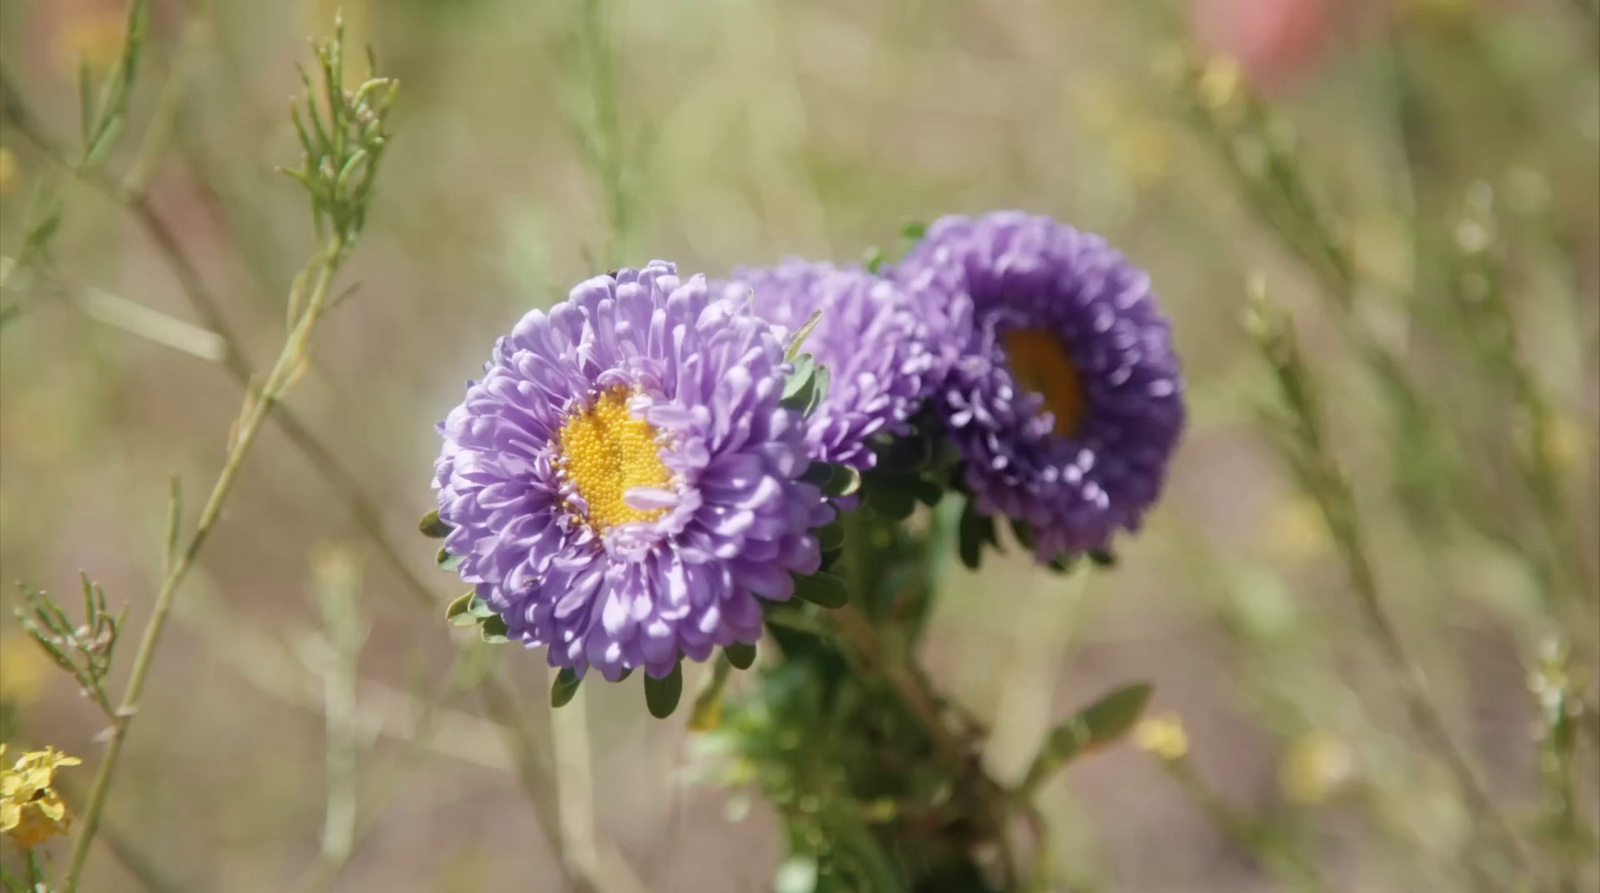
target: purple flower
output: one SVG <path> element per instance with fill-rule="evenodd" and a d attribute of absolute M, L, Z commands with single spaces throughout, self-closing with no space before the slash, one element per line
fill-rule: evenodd
<path fill-rule="evenodd" d="M 592 665 L 611 681 L 638 666 L 657 679 L 671 673 L 681 656 L 705 661 L 714 647 L 756 642 L 763 632 L 759 597 L 786 601 L 794 591 L 791 573 L 812 574 L 821 562 L 817 542 L 809 531 L 832 517 L 817 488 L 797 480 L 808 465 L 801 415 L 779 404 L 787 370 L 778 334 L 743 303 L 712 298 L 701 276 L 681 282 L 672 264 L 658 261 L 583 282 L 549 312 L 531 311 L 497 344 L 483 376 L 438 428 L 446 441 L 434 470 L 440 518 L 455 528 L 444 542 L 449 553 L 464 556 L 458 572 L 506 623 L 509 637 L 532 647 L 547 646 L 550 665 L 582 671 Z"/>
<path fill-rule="evenodd" d="M 966 479 L 979 511 L 1025 522 L 1041 560 L 1106 548 L 1117 529 L 1135 531 L 1162 489 L 1166 467 L 1184 425 L 1183 382 L 1167 324 L 1149 290 L 1150 278 L 1102 240 L 1045 217 L 1000 211 L 978 217 L 950 216 L 938 220 L 891 274 L 925 306 L 970 324 L 951 340 L 960 347 L 937 407 L 965 462 Z"/>
<path fill-rule="evenodd" d="M 786 335 L 801 327 L 813 312 L 821 311 L 819 320 L 801 348 L 829 370 L 832 384 L 808 420 L 805 437 L 813 459 L 850 465 L 863 472 L 875 466 L 877 458 L 868 440 L 879 433 L 902 434 L 936 380 L 941 365 L 930 348 L 930 327 L 919 317 L 909 296 L 896 283 L 859 269 L 840 269 L 829 264 L 790 259 L 770 269 L 735 268 L 729 281 L 718 286 L 726 297 L 743 300 L 753 294 L 753 307 L 760 316 L 782 327 Z"/>

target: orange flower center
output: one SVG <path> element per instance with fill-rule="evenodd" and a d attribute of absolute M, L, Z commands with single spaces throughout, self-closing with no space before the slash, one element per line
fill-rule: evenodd
<path fill-rule="evenodd" d="M 1006 332 L 1002 337 L 1002 345 L 1009 359 L 1013 377 L 1025 388 L 1042 396 L 1045 408 L 1053 414 L 1053 432 L 1059 436 L 1070 437 L 1078 432 L 1087 414 L 1087 402 L 1078 371 L 1060 338 L 1053 333 L 1034 329 L 1017 329 Z"/>

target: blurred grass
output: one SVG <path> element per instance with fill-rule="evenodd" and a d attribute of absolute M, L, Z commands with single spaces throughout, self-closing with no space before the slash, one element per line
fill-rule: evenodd
<path fill-rule="evenodd" d="M 1594 702 L 1600 319 L 1600 44 L 1578 5 L 1407 1 L 1325 9 L 1315 42 L 1270 71 L 1240 70 L 1294 129 L 1292 156 L 1349 254 L 1354 277 L 1347 314 L 1228 175 L 1227 154 L 1254 150 L 1202 137 L 1161 64 L 1190 22 L 1230 4 L 826 2 L 564 2 L 373 0 L 343 3 L 354 37 L 370 39 L 404 87 L 395 146 L 352 277 L 363 284 L 328 320 L 292 409 L 382 503 L 382 525 L 424 575 L 430 550 L 408 534 L 429 503 L 432 428 L 508 324 L 598 269 L 662 256 L 713 274 L 793 253 L 849 260 L 935 213 L 1026 206 L 1101 233 L 1152 272 L 1185 359 L 1194 418 L 1163 508 L 1113 572 L 1056 579 L 1017 561 L 950 577 L 927 655 L 938 678 L 993 726 L 991 766 L 1005 778 L 1020 773 L 1044 728 L 1116 682 L 1152 678 L 1159 706 L 1185 718 L 1194 770 L 1224 798 L 1314 856 L 1335 890 L 1465 890 L 1469 822 L 1447 774 L 1409 732 L 1366 638 L 1333 543 L 1280 464 L 1254 412 L 1272 388 L 1237 321 L 1251 271 L 1290 309 L 1323 392 L 1332 448 L 1351 478 L 1385 597 L 1455 735 L 1512 822 L 1547 848 L 1535 698 L 1524 682 L 1552 635 L 1573 639 L 1576 683 Z M 159 662 L 109 815 L 118 837 L 184 889 L 289 890 L 323 852 L 328 761 L 321 677 L 294 643 L 330 633 L 315 606 L 308 557 L 319 542 L 362 543 L 362 526 L 288 438 L 266 431 Z M 64 590 L 83 566 L 142 623 L 158 578 L 165 475 L 210 479 L 238 393 L 224 366 L 97 321 L 71 300 L 48 300 L 8 326 L 0 343 L 0 576 Z M 106 169 L 147 178 L 150 208 L 183 248 L 256 367 L 279 340 L 282 295 L 311 244 L 298 197 L 270 171 L 294 153 L 284 108 L 306 35 L 329 30 L 332 3 L 273 4 L 157 2 L 128 135 Z M 445 679 L 460 670 L 442 624 L 415 610 L 392 568 L 366 561 L 354 709 L 386 731 L 359 761 L 360 784 L 392 791 L 332 889 L 518 890 L 559 884 L 555 857 L 477 703 Z M 587 688 L 585 703 L 594 822 L 653 891 L 767 889 L 779 852 L 765 813 L 727 824 L 721 792 L 679 783 L 689 735 L 643 716 L 633 688 Z M 1291 883 L 1209 820 L 1150 760 L 1128 748 L 1087 759 L 1046 792 L 1063 883 L 1094 890 L 1277 890 Z M 1528 428 L 1503 375 L 1479 367 L 1457 296 L 1471 294 L 1459 250 L 1476 182 L 1494 190 L 1492 248 L 1525 366 L 1551 407 L 1546 451 L 1574 534 L 1548 558 L 1516 464 Z M 0 60 L 32 111 L 59 140 L 77 132 L 75 55 L 109 65 L 120 2 L 2 0 Z M 92 187 L 68 186 L 51 257 L 73 286 L 199 324 L 147 230 Z M 93 756 L 96 723 L 61 679 L 32 668 L 7 624 L 0 640 L 0 726 L 13 737 Z M 1361 345 L 1398 355 L 1456 458 L 1453 479 L 1415 461 Z M 7 117 L 0 147 L 0 254 L 17 254 L 33 188 L 55 171 Z M 538 654 L 502 654 L 539 731 L 547 677 Z M 1306 783 L 1309 741 L 1348 748 L 1348 777 Z M 1570 560 L 1572 614 L 1551 614 L 1539 573 Z M 92 863 L 87 890 L 125 890 L 134 883 L 115 858 Z M 438 601 L 457 594 L 449 577 L 425 575 Z M 157 126 L 165 92 L 176 111 L 165 137 Z M 1579 783 L 1594 785 L 1593 741 Z M 421 747 L 402 740 L 436 724 Z"/>

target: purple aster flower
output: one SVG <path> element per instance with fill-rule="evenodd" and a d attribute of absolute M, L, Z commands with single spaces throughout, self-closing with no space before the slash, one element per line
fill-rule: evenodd
<path fill-rule="evenodd" d="M 920 318 L 909 296 L 894 282 L 859 269 L 840 269 L 829 264 L 790 259 L 770 269 L 737 268 L 719 290 L 732 299 L 744 299 L 753 293 L 753 307 L 760 316 L 784 328 L 785 338 L 818 310 L 821 316 L 802 347 L 830 371 L 831 385 L 809 418 L 805 435 L 813 460 L 845 464 L 865 472 L 877 463 L 868 439 L 879 433 L 902 434 L 936 379 L 940 363 L 930 348 L 930 327 Z"/>
<path fill-rule="evenodd" d="M 975 218 L 951 216 L 938 220 L 891 274 L 923 303 L 970 325 L 954 340 L 962 355 L 953 363 L 937 409 L 965 463 L 966 482 L 983 514 L 1000 513 L 1027 524 L 1040 559 L 1106 549 L 1118 528 L 1134 532 L 1162 489 L 1166 467 L 1184 423 L 1183 383 L 1166 322 L 1149 290 L 1150 278 L 1102 240 L 1046 217 L 998 211 Z"/>
<path fill-rule="evenodd" d="M 484 375 L 438 428 L 446 442 L 434 469 L 440 518 L 453 526 L 444 547 L 462 558 L 458 572 L 505 622 L 508 636 L 532 647 L 547 646 L 549 664 L 582 672 L 593 665 L 610 681 L 639 666 L 656 679 L 670 674 L 681 656 L 704 661 L 715 647 L 757 641 L 763 632 L 759 597 L 785 601 L 793 592 L 791 573 L 812 574 L 820 563 L 818 543 L 809 531 L 833 516 L 817 488 L 797 480 L 808 465 L 801 414 L 779 405 L 788 368 L 777 332 L 743 303 L 713 298 L 700 275 L 681 282 L 672 264 L 659 262 L 584 281 L 548 312 L 531 311 L 496 346 Z"/>

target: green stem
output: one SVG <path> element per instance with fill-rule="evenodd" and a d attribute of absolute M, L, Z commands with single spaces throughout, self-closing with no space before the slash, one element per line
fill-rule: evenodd
<path fill-rule="evenodd" d="M 338 495 L 353 521 L 418 607 L 432 615 L 441 603 L 432 589 L 409 565 L 385 529 L 380 505 L 349 468 L 287 404 L 276 408 L 270 417 Z M 220 307 L 178 239 L 140 189 L 122 189 L 97 170 L 80 173 L 85 182 L 128 211 L 144 231 L 178 282 L 179 289 L 204 326 L 220 337 L 225 345 L 223 364 L 227 373 L 248 392 L 256 374 Z M 541 798 L 548 784 L 534 779 L 546 777 L 552 770 L 524 757 L 537 752 L 537 735 L 520 719 L 502 724 L 511 753 L 518 756 L 518 772 L 542 825 L 555 828 L 555 808 Z M 9 125 L 70 172 L 71 167 L 25 106 L 13 102 L 7 106 Z M 504 676 L 492 672 L 477 684 L 488 691 L 480 695 L 483 704 L 497 707 L 485 711 L 494 719 L 507 719 L 507 713 L 498 706 L 514 704 L 518 697 Z M 568 882 L 576 889 L 590 889 L 601 884 L 571 873 Z M 560 837 L 551 836 L 550 843 L 564 853 L 565 844 Z M 563 854 L 560 861 L 565 867 L 571 861 Z"/>
<path fill-rule="evenodd" d="M 82 830 L 74 841 L 64 886 L 68 893 L 74 893 L 103 814 L 113 777 L 170 612 L 174 594 L 191 569 L 215 525 L 242 468 L 244 460 L 259 433 L 261 425 L 303 366 L 313 329 L 323 314 L 332 281 L 345 256 L 343 239 L 336 231 L 313 264 L 319 270 L 306 309 L 294 326 L 268 378 L 254 399 L 247 395 L 245 409 L 229 454 L 187 545 L 160 584 L 152 612 L 135 655 L 124 696 L 114 718 L 109 746 L 98 768 L 82 819 Z"/>
<path fill-rule="evenodd" d="M 1217 825 L 1228 839 L 1241 849 L 1260 859 L 1265 866 L 1281 874 L 1308 893 L 1335 893 L 1334 888 L 1323 878 L 1314 861 L 1278 835 L 1274 826 L 1243 814 L 1226 802 L 1203 780 L 1186 758 L 1162 764 L 1194 801 L 1201 811 Z"/>

